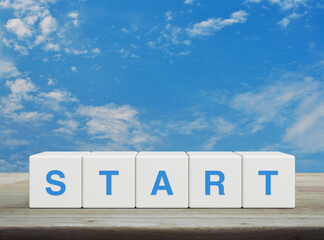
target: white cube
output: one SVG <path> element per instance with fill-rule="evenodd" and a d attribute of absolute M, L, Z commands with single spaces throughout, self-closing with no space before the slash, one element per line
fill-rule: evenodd
<path fill-rule="evenodd" d="M 138 152 L 93 152 L 83 157 L 83 208 L 135 208 L 135 158 Z"/>
<path fill-rule="evenodd" d="M 235 152 L 242 156 L 243 177 L 242 182 L 243 193 L 242 204 L 243 208 L 295 208 L 295 160 L 294 156 L 279 152 Z"/>
<path fill-rule="evenodd" d="M 82 156 L 89 152 L 43 152 L 43 153 L 32 155 L 29 160 L 30 183 L 29 206 L 31 208 L 81 208 L 81 204 L 82 198 L 81 194 L 82 190 Z"/>
<path fill-rule="evenodd" d="M 136 158 L 136 208 L 188 208 L 188 157 L 185 152 L 140 152 Z"/>
<path fill-rule="evenodd" d="M 189 208 L 241 208 L 241 157 L 233 152 L 187 152 L 189 159 Z"/>

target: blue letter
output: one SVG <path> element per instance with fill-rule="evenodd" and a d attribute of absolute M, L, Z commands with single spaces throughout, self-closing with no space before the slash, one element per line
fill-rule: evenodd
<path fill-rule="evenodd" d="M 278 175 L 278 171 L 259 171 L 259 175 L 265 175 L 266 177 L 266 195 L 271 195 L 271 175 Z"/>
<path fill-rule="evenodd" d="M 106 195 L 111 195 L 112 190 L 110 189 L 112 189 L 111 184 L 112 175 L 119 175 L 119 171 L 99 171 L 99 175 L 106 175 Z"/>
<path fill-rule="evenodd" d="M 57 175 L 61 178 L 65 178 L 64 173 L 58 170 L 53 170 L 49 172 L 48 172 L 46 176 L 46 179 L 49 184 L 56 185 L 60 187 L 60 190 L 58 191 L 53 191 L 50 187 L 46 187 L 46 190 L 48 194 L 55 196 L 61 195 L 65 192 L 66 188 L 65 184 L 62 182 L 55 180 L 51 179 L 52 175 Z"/>
<path fill-rule="evenodd" d="M 205 171 L 205 195 L 210 195 L 210 189 L 211 185 L 219 186 L 218 187 L 219 191 L 219 195 L 225 195 L 224 192 L 224 187 L 222 183 L 224 182 L 225 178 L 223 172 L 219 171 Z M 219 180 L 217 181 L 211 182 L 210 176 L 212 175 L 217 175 L 219 176 Z"/>
<path fill-rule="evenodd" d="M 165 171 L 159 171 L 158 175 L 153 188 L 151 195 L 156 195 L 157 191 L 160 190 L 166 190 L 168 195 L 173 195 L 173 193 L 169 182 Z M 162 177 L 165 185 L 159 185 L 161 181 Z"/>

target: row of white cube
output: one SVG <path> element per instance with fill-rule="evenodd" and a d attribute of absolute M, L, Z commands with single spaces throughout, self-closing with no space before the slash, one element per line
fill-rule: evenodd
<path fill-rule="evenodd" d="M 30 195 L 29 208 L 162 208 L 283 208 L 295 208 L 295 160 L 294 156 L 279 152 L 138 152 L 119 152 L 45 152 L 30 156 Z"/>

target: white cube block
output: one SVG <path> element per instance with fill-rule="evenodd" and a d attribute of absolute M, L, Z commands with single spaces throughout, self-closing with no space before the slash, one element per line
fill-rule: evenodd
<path fill-rule="evenodd" d="M 138 152 L 93 152 L 83 157 L 83 208 L 135 208 L 135 158 Z"/>
<path fill-rule="evenodd" d="M 242 156 L 242 163 L 243 173 L 242 183 L 243 193 L 242 204 L 243 208 L 295 208 L 295 160 L 294 156 L 279 152 L 235 152 Z"/>
<path fill-rule="evenodd" d="M 185 152 L 140 152 L 136 158 L 136 208 L 188 208 L 188 157 Z"/>
<path fill-rule="evenodd" d="M 187 152 L 189 159 L 189 208 L 241 208 L 241 157 L 233 152 Z"/>
<path fill-rule="evenodd" d="M 29 160 L 30 183 L 29 206 L 31 208 L 81 208 L 82 176 L 82 156 L 89 152 L 43 152 L 43 153 L 32 155 Z"/>

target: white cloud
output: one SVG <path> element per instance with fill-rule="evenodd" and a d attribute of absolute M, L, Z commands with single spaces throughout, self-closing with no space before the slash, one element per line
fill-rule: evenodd
<path fill-rule="evenodd" d="M 232 134 L 234 131 L 236 127 L 236 124 L 234 124 L 220 117 L 218 117 L 211 120 L 212 122 L 212 127 L 214 130 L 215 131 L 221 134 Z"/>
<path fill-rule="evenodd" d="M 17 79 L 13 81 L 7 81 L 5 86 L 11 93 L 1 96 L 0 101 L 0 114 L 3 119 L 7 118 L 3 127 L 6 131 L 11 129 L 11 127 L 24 126 L 23 129 L 27 129 L 39 137 L 32 138 L 27 132 L 21 132 L 20 137 L 14 136 L 9 136 L 9 132 L 2 135 L 7 137 L 0 137 L 0 143 L 11 148 L 16 148 L 26 144 L 30 144 L 32 140 L 43 139 L 44 135 L 44 128 L 48 132 L 55 133 L 52 138 L 64 138 L 71 145 L 80 147 L 87 146 L 87 148 L 112 150 L 121 149 L 149 149 L 157 140 L 158 138 L 148 133 L 151 131 L 147 125 L 142 123 L 139 119 L 139 115 L 136 109 L 128 105 L 117 105 L 112 103 L 99 106 L 91 106 L 83 105 L 69 92 L 61 89 L 57 89 L 50 91 L 41 91 L 42 86 L 36 86 L 30 79 Z M 81 133 L 83 136 L 82 141 L 79 137 Z M 11 134 L 18 135 L 17 131 Z"/>
<path fill-rule="evenodd" d="M 202 149 L 205 150 L 212 150 L 220 139 L 221 139 L 221 137 L 216 135 L 213 135 L 205 141 L 202 146 Z"/>
<path fill-rule="evenodd" d="M 7 22 L 5 26 L 8 31 L 15 33 L 15 36 L 6 31 L 1 36 L 1 40 L 4 45 L 17 51 L 24 55 L 27 55 L 29 50 L 34 48 L 39 45 L 42 45 L 42 49 L 46 51 L 60 51 L 73 45 L 73 42 L 68 34 L 78 36 L 71 31 L 78 31 L 74 27 L 72 30 L 72 24 L 76 27 L 79 23 L 79 16 L 78 12 L 74 11 L 67 14 L 66 22 L 59 25 L 56 19 L 50 11 L 50 5 L 56 3 L 57 1 L 20 0 L 8 0 L 2 1 L 0 0 L 0 9 L 6 9 L 9 14 L 13 16 Z M 94 57 L 99 54 L 95 52 L 91 52 L 92 47 L 88 44 L 84 44 L 89 49 L 81 50 L 69 51 L 73 54 L 77 55 L 81 54 L 87 56 Z"/>
<path fill-rule="evenodd" d="M 68 15 L 68 17 L 72 19 L 72 23 L 76 26 L 77 26 L 79 22 L 78 19 L 78 12 L 70 12 Z"/>
<path fill-rule="evenodd" d="M 137 111 L 131 107 L 127 105 L 123 106 L 118 106 L 114 104 L 109 104 L 105 106 L 86 106 L 80 107 L 78 111 L 80 115 L 85 116 L 91 118 L 87 122 L 88 132 L 100 138 L 110 138 L 118 141 L 122 132 L 124 135 L 128 135 L 128 130 L 133 127 L 139 126 L 139 123 L 136 117 Z"/>
<path fill-rule="evenodd" d="M 14 139 L 8 138 L 6 139 L 0 140 L 0 143 L 7 146 L 12 149 L 13 149 L 20 146 L 24 145 L 28 145 L 29 143 L 28 141 L 20 139 Z"/>
<path fill-rule="evenodd" d="M 71 93 L 63 90 L 57 89 L 50 92 L 42 92 L 35 96 L 35 98 L 37 99 L 33 100 L 39 104 L 41 104 L 49 110 L 52 110 L 56 112 L 60 112 L 58 111 L 64 112 L 65 110 L 64 104 L 78 103 L 78 98 L 73 97 Z"/>
<path fill-rule="evenodd" d="M 147 44 L 148 47 L 154 49 L 156 46 L 155 42 L 153 41 L 149 41 Z"/>
<path fill-rule="evenodd" d="M 47 3 L 51 1 L 49 1 L 45 2 L 36 0 L 16 0 L 8 1 L 10 0 L 7 0 L 0 2 L 0 7 L 6 9 L 13 9 L 14 11 L 14 15 L 21 16 L 25 14 L 29 17 L 35 18 L 36 17 L 42 17 L 46 16 L 49 12 L 47 8 Z"/>
<path fill-rule="evenodd" d="M 83 55 L 87 56 L 92 57 L 98 56 L 101 52 L 102 51 L 98 48 L 86 49 L 78 49 L 80 50 L 71 48 L 64 48 L 65 52 L 70 54 L 77 55 Z"/>
<path fill-rule="evenodd" d="M 74 66 L 72 66 L 71 69 L 71 71 L 76 72 L 77 72 L 77 68 Z"/>
<path fill-rule="evenodd" d="M 165 53 L 170 56 L 183 56 L 191 54 L 191 51 L 186 48 L 191 45 L 191 41 L 189 35 L 188 37 L 188 33 L 189 27 L 185 28 L 175 25 L 171 21 L 174 17 L 174 13 L 170 11 L 166 11 L 164 15 L 166 19 L 166 24 L 162 28 L 155 26 L 148 31 L 147 35 L 147 40 L 146 45 L 148 48 L 161 50 Z"/>
<path fill-rule="evenodd" d="M 11 31 L 17 35 L 18 37 L 23 38 L 21 37 L 31 36 L 32 34 L 30 27 L 20 19 L 16 18 L 17 19 L 9 19 L 6 24 L 5 26 L 7 30 Z"/>
<path fill-rule="evenodd" d="M 300 152 L 312 153 L 317 152 L 324 152 L 324 142 L 321 140 L 324 139 L 324 88 L 323 81 L 316 81 L 312 80 L 310 84 L 314 85 L 314 88 L 310 94 L 301 99 L 299 104 L 296 106 L 295 110 L 292 115 L 291 123 L 287 127 L 285 133 L 283 137 L 283 143 L 287 144 L 292 148 Z M 323 68 L 316 69 L 323 69 Z"/>
<path fill-rule="evenodd" d="M 75 55 L 79 55 L 86 54 L 88 53 L 88 51 L 84 49 L 85 50 L 78 50 L 74 49 L 73 51 L 72 49 L 72 53 Z"/>
<path fill-rule="evenodd" d="M 21 45 L 17 44 L 15 44 L 13 48 L 13 49 L 23 55 L 28 55 L 28 51 L 27 48 Z"/>
<path fill-rule="evenodd" d="M 122 55 L 122 57 L 126 57 L 130 54 L 129 53 L 127 50 L 123 49 L 118 49 L 120 50 L 116 51 Z"/>
<path fill-rule="evenodd" d="M 58 120 L 58 122 L 57 122 L 61 127 L 57 129 L 54 130 L 54 132 L 59 133 L 69 134 L 73 134 L 78 128 L 79 123 L 76 120 L 70 119 L 66 120 Z"/>
<path fill-rule="evenodd" d="M 26 16 L 24 19 L 24 20 L 28 25 L 32 25 L 38 20 L 38 16 L 33 15 L 31 16 Z"/>
<path fill-rule="evenodd" d="M 155 138 L 145 132 L 145 126 L 142 125 L 138 119 L 138 113 L 135 109 L 128 105 L 119 106 L 115 104 L 111 103 L 103 106 L 80 106 L 77 111 L 79 115 L 84 117 L 87 119 L 85 124 L 87 132 L 95 139 L 105 139 L 110 141 L 115 146 L 119 146 L 119 148 L 130 145 L 139 147 L 143 144 L 152 143 L 155 141 Z"/>
<path fill-rule="evenodd" d="M 101 52 L 99 48 L 94 48 L 90 51 L 95 54 L 100 54 Z"/>
<path fill-rule="evenodd" d="M 70 92 L 65 91 L 57 89 L 56 90 L 46 93 L 44 92 L 39 94 L 39 96 L 46 98 L 50 100 L 53 100 L 57 102 L 76 102 L 77 100 L 76 98 L 72 97 Z"/>
<path fill-rule="evenodd" d="M 166 126 L 166 128 L 170 130 L 175 131 L 181 134 L 189 135 L 193 133 L 195 131 L 206 129 L 209 127 L 209 124 L 203 116 L 192 121 L 177 121 L 172 123 L 168 123 Z"/>
<path fill-rule="evenodd" d="M 279 6 L 281 10 L 289 10 L 300 7 L 301 6 L 306 6 L 308 0 L 267 0 L 270 4 Z M 260 0 L 247 0 L 244 2 L 251 3 L 259 3 L 262 1 Z"/>
<path fill-rule="evenodd" d="M 23 106 L 22 102 L 24 95 L 11 94 L 5 97 L 1 97 L 0 101 L 0 105 L 1 115 L 2 115 L 9 118 L 14 118 L 13 114 L 14 115 L 16 111 L 23 109 L 24 106 Z"/>
<path fill-rule="evenodd" d="M 227 26 L 228 26 L 239 23 L 244 23 L 248 14 L 245 11 L 241 10 L 231 14 L 231 17 L 227 19 L 219 18 L 209 18 L 208 20 L 197 23 L 195 24 L 190 28 L 185 29 L 190 37 L 208 36 L 212 35 L 216 32 Z"/>
<path fill-rule="evenodd" d="M 74 19 L 78 18 L 78 12 L 70 12 L 68 15 L 69 17 Z"/>
<path fill-rule="evenodd" d="M 139 59 L 142 57 L 136 54 L 132 53 L 130 56 L 130 58 Z"/>
<path fill-rule="evenodd" d="M 32 111 L 30 112 L 26 112 L 12 113 L 10 117 L 15 121 L 17 122 L 34 121 L 45 121 L 49 120 L 53 118 L 53 115 L 48 113 L 40 113 L 36 111 Z"/>
<path fill-rule="evenodd" d="M 0 60 L 0 79 L 5 78 L 17 77 L 20 74 L 16 67 L 12 62 L 8 61 Z"/>
<path fill-rule="evenodd" d="M 253 120 L 250 126 L 252 128 L 252 132 L 256 132 L 262 129 L 266 123 L 273 121 L 279 124 L 283 124 L 286 119 L 286 109 L 296 104 L 306 97 L 312 95 L 318 84 L 307 78 L 303 81 L 298 81 L 288 82 L 284 80 L 271 85 L 266 86 L 254 92 L 248 92 L 240 94 L 234 96 L 229 105 L 234 109 L 245 112 L 248 115 L 252 116 Z M 289 74 L 283 78 L 290 78 Z"/>
<path fill-rule="evenodd" d="M 286 28 L 288 28 L 286 27 L 290 24 L 291 20 L 297 19 L 303 16 L 301 15 L 303 14 L 293 13 L 289 15 L 288 16 L 283 18 L 282 20 L 277 23 L 280 25 L 282 26 L 280 27 Z"/>
<path fill-rule="evenodd" d="M 125 27 L 124 27 L 120 30 L 124 33 L 129 33 L 129 30 Z"/>
<path fill-rule="evenodd" d="M 282 10 L 288 10 L 293 8 L 297 8 L 297 7 L 306 5 L 307 0 L 267 0 L 272 4 L 278 5 Z"/>
<path fill-rule="evenodd" d="M 181 36 L 182 30 L 180 27 L 174 26 L 170 24 L 167 24 L 165 28 L 162 32 L 162 33 L 161 37 L 170 42 L 173 44 L 182 44 L 183 42 L 179 40 L 180 36 Z"/>
<path fill-rule="evenodd" d="M 274 124 L 282 130 L 281 141 L 272 145 L 272 148 L 280 146 L 282 148 L 292 149 L 296 152 L 309 153 L 324 152 L 324 142 L 321 140 L 324 139 L 324 93 L 323 76 L 317 74 L 323 71 L 324 67 L 324 62 L 319 62 L 309 66 L 304 66 L 303 69 L 292 72 L 287 72 L 276 77 L 279 81 L 245 93 L 235 95 L 231 101 L 229 106 L 245 114 L 241 118 L 240 128 L 245 131 L 249 130 L 253 133 L 259 131 L 267 126 L 273 127 Z"/>
<path fill-rule="evenodd" d="M 17 43 L 18 42 L 14 40 L 10 40 L 4 37 L 3 39 L 2 37 L 2 43 L 7 47 L 12 48 L 16 51 L 23 55 L 28 55 L 28 49 L 24 46 L 21 45 Z"/>
<path fill-rule="evenodd" d="M 6 96 L 1 97 L 0 102 L 0 108 L 1 114 L 5 117 L 10 118 L 17 122 L 28 121 L 30 122 L 45 121 L 51 120 L 53 118 L 53 114 L 48 111 L 58 111 L 62 110 L 61 103 L 66 103 L 77 102 L 76 98 L 72 97 L 70 93 L 62 90 L 55 90 L 51 92 L 45 93 L 38 93 L 37 87 L 28 79 L 17 79 L 14 81 L 7 81 L 5 85 L 10 90 L 10 94 Z M 32 105 L 35 109 L 26 110 L 25 102 L 33 103 Z M 38 107 L 43 105 L 44 109 Z"/>
<path fill-rule="evenodd" d="M 33 121 L 37 121 L 50 120 L 53 116 L 52 114 L 35 111 L 23 111 L 24 107 L 23 101 L 34 101 L 34 96 L 30 94 L 37 91 L 37 90 L 34 84 L 30 80 L 22 79 L 18 79 L 14 81 L 7 81 L 5 86 L 9 88 L 11 92 L 9 95 L 1 97 L 0 101 L 0 105 L 1 115 L 6 116 L 4 117 L 10 118 L 14 121 L 18 122 Z"/>
<path fill-rule="evenodd" d="M 286 134 L 284 136 L 284 142 L 294 142 L 302 148 L 307 146 L 307 148 L 318 150 L 318 146 L 324 147 L 324 143 L 322 140 L 324 136 L 324 99 L 319 105 L 310 109 L 306 112 L 299 113 L 299 115 L 294 123 L 286 130 Z"/>
<path fill-rule="evenodd" d="M 221 117 L 213 118 L 209 116 L 204 118 L 204 121 L 196 121 L 192 124 L 188 125 L 183 123 L 176 127 L 170 129 L 176 129 L 180 132 L 190 134 L 194 133 L 190 129 L 196 130 L 202 130 L 211 136 L 203 143 L 202 148 L 206 150 L 211 150 L 221 139 L 235 134 L 248 136 L 257 132 L 260 134 L 267 134 L 273 129 L 277 136 L 275 137 L 278 141 L 265 147 L 266 150 L 273 149 L 290 149 L 295 152 L 306 153 L 315 153 L 324 152 L 324 110 L 324 90 L 323 77 L 320 73 L 324 70 L 324 62 L 320 61 L 310 66 L 306 66 L 293 72 L 285 72 L 277 74 L 273 73 L 269 84 L 253 89 L 253 90 L 234 95 L 231 99 L 221 103 L 222 105 L 229 102 L 229 106 L 240 114 L 234 117 L 238 120 L 234 123 L 228 121 Z M 278 80 L 273 83 L 272 78 Z M 188 131 L 183 130 L 190 126 Z M 266 126 L 267 130 L 261 132 Z M 199 125 L 201 129 L 194 127 Z"/>
<path fill-rule="evenodd" d="M 12 10 L 12 15 L 16 17 L 15 19 L 9 19 L 6 25 L 7 29 L 15 32 L 18 37 L 19 45 L 13 37 L 7 36 L 5 39 L 5 45 L 8 47 L 14 48 L 14 50 L 18 51 L 23 54 L 28 55 L 28 49 L 32 49 L 36 45 L 43 43 L 45 43 L 48 36 L 47 35 L 56 30 L 57 25 L 55 19 L 51 15 L 49 9 L 49 4 L 53 3 L 53 1 L 46 1 L 28 0 L 26 1 L 18 0 L 9 1 L 1 2 L 0 7 L 5 9 Z M 57 37 L 50 40 L 54 41 L 60 41 Z M 22 42 L 22 38 L 28 36 L 29 38 Z"/>
<path fill-rule="evenodd" d="M 192 135 L 199 131 L 203 131 L 209 135 L 208 139 L 202 143 L 201 147 L 205 150 L 211 150 L 216 145 L 218 140 L 233 134 L 237 126 L 237 124 L 228 121 L 221 117 L 206 117 L 202 116 L 195 119 L 191 121 L 177 121 L 168 123 L 164 125 L 163 123 L 159 122 L 155 123 L 161 127 L 161 131 L 165 134 L 172 134 L 177 133 L 187 135 Z M 200 113 L 197 115 L 205 115 Z"/>
<path fill-rule="evenodd" d="M 3 160 L 5 159 L 0 159 L 0 172 L 28 172 L 28 162 L 26 161 L 20 161 L 10 162 Z"/>
<path fill-rule="evenodd" d="M 10 89 L 10 94 L 6 96 L 1 97 L 0 102 L 0 106 L 1 114 L 7 117 L 15 119 L 18 119 L 16 111 L 23 109 L 23 106 L 22 101 L 25 99 L 29 100 L 32 97 L 28 93 L 36 91 L 36 88 L 34 84 L 29 80 L 22 79 L 18 79 L 14 81 L 7 81 L 5 85 L 6 87 Z"/>
<path fill-rule="evenodd" d="M 173 18 L 172 12 L 170 11 L 166 11 L 168 12 L 164 12 L 166 13 L 164 14 L 167 21 L 171 21 Z"/>
<path fill-rule="evenodd" d="M 277 23 L 280 25 L 284 28 L 285 28 L 289 25 L 290 21 L 290 19 L 286 17 L 284 18 L 280 21 Z"/>
<path fill-rule="evenodd" d="M 57 25 L 55 18 L 50 15 L 46 17 L 40 22 L 41 31 L 42 29 L 42 34 L 47 35 L 54 31 L 56 31 Z"/>
<path fill-rule="evenodd" d="M 184 40 L 183 43 L 184 44 L 187 46 L 190 46 L 191 45 L 191 41 L 189 40 Z"/>
<path fill-rule="evenodd" d="M 185 4 L 189 5 L 194 3 L 194 0 L 185 0 L 184 3 Z"/>
<path fill-rule="evenodd" d="M 209 127 L 209 131 L 211 131 L 211 136 L 203 143 L 202 148 L 205 150 L 212 150 L 219 140 L 229 135 L 232 135 L 237 126 L 237 125 L 226 120 L 220 117 L 218 117 L 212 119 L 210 124 Z"/>
<path fill-rule="evenodd" d="M 34 40 L 35 45 L 38 45 L 42 43 L 46 40 L 46 36 L 44 35 L 40 35 L 36 37 L 35 42 Z"/>
<path fill-rule="evenodd" d="M 6 84 L 7 87 L 10 88 L 11 92 L 14 94 L 23 94 L 37 90 L 35 86 L 31 81 L 23 79 L 18 79 L 14 81 L 7 81 Z"/>
<path fill-rule="evenodd" d="M 183 51 L 178 53 L 177 55 L 180 56 L 187 56 L 191 54 L 191 51 L 185 50 Z"/>
<path fill-rule="evenodd" d="M 53 86 L 55 83 L 55 79 L 51 78 L 48 78 L 48 82 L 46 83 L 50 86 Z"/>
<path fill-rule="evenodd" d="M 45 45 L 44 50 L 49 51 L 59 51 L 60 49 L 59 45 L 57 44 L 51 43 L 49 43 Z"/>
<path fill-rule="evenodd" d="M 171 56 L 179 56 L 185 53 L 186 54 L 190 52 L 185 49 L 182 48 L 190 45 L 191 43 L 185 31 L 180 27 L 168 23 L 165 26 L 159 33 L 157 39 L 155 34 L 154 39 L 149 40 L 146 44 L 148 48 L 155 49 L 159 49 Z"/>
<path fill-rule="evenodd" d="M 40 124 L 57 119 L 56 124 L 51 123 L 52 127 L 51 131 L 59 134 L 55 135 L 68 138 L 76 144 L 89 144 L 95 148 L 100 147 L 107 149 L 111 149 L 140 148 L 144 146 L 152 145 L 158 139 L 148 133 L 147 126 L 139 121 L 137 110 L 128 105 L 124 105 L 120 106 L 112 103 L 101 106 L 87 106 L 80 104 L 78 99 L 72 96 L 70 92 L 60 89 L 56 89 L 49 92 L 43 92 L 28 79 L 19 79 L 12 81 L 7 81 L 5 86 L 10 90 L 9 94 L 0 98 L 0 113 L 2 117 L 9 118 L 17 124 L 23 124 L 27 123 L 31 126 L 37 126 Z M 25 139 L 9 138 L 0 139 L 1 143 L 13 148 L 25 144 Z M 85 131 L 87 134 L 84 140 L 74 139 L 74 133 L 80 133 Z"/>

